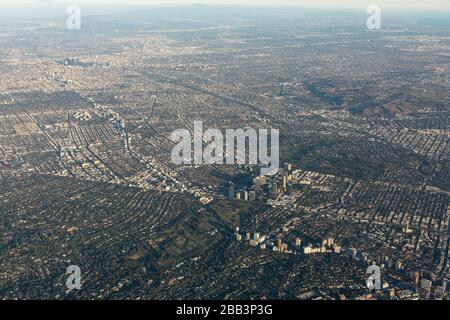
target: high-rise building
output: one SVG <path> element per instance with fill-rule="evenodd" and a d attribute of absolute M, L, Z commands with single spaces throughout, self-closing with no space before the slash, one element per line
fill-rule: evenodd
<path fill-rule="evenodd" d="M 443 279 L 442 286 L 438 286 L 435 288 L 434 293 L 435 298 L 440 300 L 445 299 L 447 287 L 447 282 L 444 280 Z"/>
<path fill-rule="evenodd" d="M 278 194 L 278 186 L 276 181 L 274 181 L 272 186 L 271 195 L 272 197 L 276 197 Z"/>
<path fill-rule="evenodd" d="M 427 291 L 430 291 L 432 286 L 432 281 L 427 279 L 422 279 L 420 285 L 421 283 L 421 288 Z"/>
<path fill-rule="evenodd" d="M 56 155 L 59 161 L 60 159 L 61 161 L 61 153 L 62 155 L 61 150 L 61 146 L 59 145 L 57 145 L 56 150 Z"/>
<path fill-rule="evenodd" d="M 243 200 L 248 201 L 248 197 L 249 199 L 248 195 L 248 191 L 244 190 L 242 193 L 243 197 Z"/>
<path fill-rule="evenodd" d="M 236 201 L 237 200 L 241 200 L 241 193 L 239 192 L 237 192 L 235 196 Z"/>
<path fill-rule="evenodd" d="M 261 189 L 261 179 L 260 177 L 256 177 L 254 180 L 254 188 L 255 192 L 259 192 Z"/>
<path fill-rule="evenodd" d="M 234 186 L 230 185 L 228 189 L 228 198 L 229 200 L 233 200 L 235 195 L 235 191 Z"/>
<path fill-rule="evenodd" d="M 413 280 L 416 285 L 419 285 L 420 281 L 420 272 L 416 271 L 411 271 L 410 274 L 411 279 Z"/>
<path fill-rule="evenodd" d="M 249 194 L 249 201 L 254 201 L 252 202 L 256 201 L 256 193 L 255 191 L 251 191 Z"/>

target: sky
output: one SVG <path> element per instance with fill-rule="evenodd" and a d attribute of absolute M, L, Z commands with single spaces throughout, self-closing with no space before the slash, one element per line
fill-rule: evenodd
<path fill-rule="evenodd" d="M 431 10 L 440 9 L 450 10 L 450 0 L 360 0 L 0 0 L 0 5 L 14 5 L 27 3 L 52 3 L 91 4 L 95 3 L 102 4 L 130 4 L 167 5 L 180 5 L 203 4 L 231 4 L 277 6 L 292 6 L 315 7 L 331 7 L 354 8 L 363 8 L 373 4 L 388 8 L 411 9 L 429 9 Z"/>

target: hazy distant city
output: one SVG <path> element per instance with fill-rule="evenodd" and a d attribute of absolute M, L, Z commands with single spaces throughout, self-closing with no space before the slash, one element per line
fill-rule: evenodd
<path fill-rule="evenodd" d="M 85 299 L 354 300 L 444 300 L 448 298 L 450 228 L 450 18 L 438 13 L 382 14 L 381 24 L 371 29 L 366 10 L 194 6 L 132 9 L 104 14 L 84 14 L 82 4 L 79 22 L 74 10 L 52 16 L 0 18 L 0 299 Z M 217 147 L 214 161 L 207 162 L 208 132 L 235 130 L 248 134 L 235 149 Z M 175 161 L 176 131 L 192 136 L 192 151 Z M 262 162 L 262 143 L 266 144 L 270 161 Z M 258 154 L 252 152 L 252 129 L 256 134 Z M 263 172 L 270 163 L 277 168 L 269 174 Z M 249 153 L 235 162 L 242 148 Z"/>

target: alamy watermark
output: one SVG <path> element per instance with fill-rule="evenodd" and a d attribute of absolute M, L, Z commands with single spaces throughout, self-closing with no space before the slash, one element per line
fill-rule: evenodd
<path fill-rule="evenodd" d="M 381 30 L 381 8 L 377 5 L 372 5 L 367 8 L 366 12 L 370 15 L 367 19 L 366 22 L 367 29 L 372 30 Z"/>
<path fill-rule="evenodd" d="M 80 30 L 81 28 L 81 8 L 76 5 L 72 5 L 68 7 L 66 11 L 69 16 L 66 22 L 66 25 L 69 30 Z"/>
<path fill-rule="evenodd" d="M 66 293 L 70 293 L 74 290 L 80 290 L 81 288 L 81 270 L 79 266 L 75 265 L 72 265 L 67 268 L 66 273 L 69 276 L 66 282 L 66 286 L 67 288 Z"/>
<path fill-rule="evenodd" d="M 179 165 L 185 164 L 189 165 L 218 164 L 261 165 L 261 175 L 275 175 L 279 169 L 279 129 L 270 129 L 270 136 L 268 129 L 262 129 L 256 130 L 251 128 L 241 129 L 225 129 L 225 135 L 218 129 L 209 129 L 203 132 L 203 121 L 194 121 L 193 137 L 188 129 L 177 129 L 171 134 L 170 139 L 178 144 L 172 149 L 171 158 L 172 163 Z"/>
<path fill-rule="evenodd" d="M 371 265 L 367 268 L 366 273 L 371 275 L 369 277 L 366 281 L 366 284 L 369 291 L 376 290 L 380 290 L 381 288 L 381 269 L 379 266 L 375 265 Z"/>

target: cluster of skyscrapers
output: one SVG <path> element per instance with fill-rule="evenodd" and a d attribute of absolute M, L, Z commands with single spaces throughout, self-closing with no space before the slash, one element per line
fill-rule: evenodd
<path fill-rule="evenodd" d="M 256 201 L 256 200 L 269 198 L 276 199 L 281 194 L 292 195 L 294 191 L 292 183 L 292 165 L 289 163 L 285 163 L 283 167 L 277 174 L 272 177 L 266 176 L 258 176 L 253 179 L 253 185 L 252 190 L 236 190 L 235 186 L 230 182 L 228 189 L 228 199 L 231 200 Z"/>

